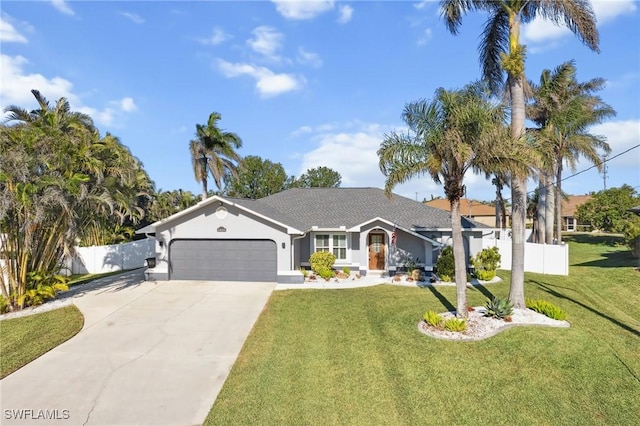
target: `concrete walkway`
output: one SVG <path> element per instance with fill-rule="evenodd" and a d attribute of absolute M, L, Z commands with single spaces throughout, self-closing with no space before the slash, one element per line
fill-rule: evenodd
<path fill-rule="evenodd" d="M 85 326 L 78 335 L 0 381 L 0 424 L 5 425 L 195 425 L 203 422 L 238 355 L 247 336 L 275 287 L 275 283 L 229 283 L 189 281 L 143 282 L 142 270 L 103 279 L 77 290 L 70 296 L 85 316 Z M 24 420 L 16 419 L 20 414 Z"/>

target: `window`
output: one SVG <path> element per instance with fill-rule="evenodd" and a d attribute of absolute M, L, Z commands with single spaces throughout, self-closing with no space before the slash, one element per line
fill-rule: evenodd
<path fill-rule="evenodd" d="M 347 260 L 347 235 L 343 234 L 316 234 L 314 240 L 315 246 L 312 251 L 325 251 L 333 253 L 337 260 Z"/>
<path fill-rule="evenodd" d="M 345 260 L 346 258 L 347 247 L 346 240 L 346 235 L 333 235 L 333 253 L 336 258 L 340 260 Z"/>
<path fill-rule="evenodd" d="M 315 251 L 330 251 L 329 239 L 329 235 L 316 235 L 315 238 Z"/>

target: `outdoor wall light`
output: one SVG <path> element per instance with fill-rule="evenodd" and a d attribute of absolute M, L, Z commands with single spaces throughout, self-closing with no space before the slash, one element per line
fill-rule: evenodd
<path fill-rule="evenodd" d="M 281 242 L 283 243 L 281 245 L 283 249 L 285 249 L 285 245 L 286 247 L 285 242 Z"/>
<path fill-rule="evenodd" d="M 162 241 L 163 240 L 159 241 L 159 246 L 162 248 L 164 246 L 164 242 Z"/>

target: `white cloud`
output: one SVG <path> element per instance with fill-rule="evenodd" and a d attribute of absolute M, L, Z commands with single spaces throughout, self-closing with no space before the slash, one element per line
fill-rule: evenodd
<path fill-rule="evenodd" d="M 72 110 L 88 113 L 96 123 L 108 125 L 114 123 L 116 118 L 121 119 L 122 112 L 130 112 L 137 109 L 132 98 L 126 97 L 119 101 L 111 101 L 107 107 L 99 109 L 84 105 L 80 97 L 74 92 L 73 83 L 61 77 L 48 78 L 38 73 L 27 73 L 24 68 L 30 62 L 22 56 L 13 57 L 2 54 L 0 58 L 0 69 L 2 69 L 3 85 L 0 95 L 0 108 L 4 109 L 10 105 L 16 105 L 29 110 L 38 107 L 31 92 L 32 89 L 36 89 L 52 103 L 64 96 L 68 100 Z"/>
<path fill-rule="evenodd" d="M 571 34 L 570 30 L 563 25 L 557 25 L 551 21 L 540 19 L 542 18 L 535 18 L 532 22 L 524 26 L 523 31 L 523 38 L 525 42 L 539 43 L 548 40 L 553 40 L 564 37 Z"/>
<path fill-rule="evenodd" d="M 120 106 L 123 111 L 128 112 L 132 112 L 137 110 L 137 106 L 134 101 L 131 97 L 126 97 L 120 100 Z"/>
<path fill-rule="evenodd" d="M 307 64 L 317 68 L 318 67 L 322 66 L 323 62 L 319 55 L 316 53 L 306 51 L 304 48 L 300 47 L 298 50 L 298 54 L 297 59 L 299 63 L 303 64 Z"/>
<path fill-rule="evenodd" d="M 247 40 L 247 44 L 251 49 L 267 58 L 274 60 L 279 61 L 280 57 L 277 52 L 281 50 L 284 36 L 274 28 L 267 26 L 260 26 L 251 31 L 254 37 Z"/>
<path fill-rule="evenodd" d="M 213 31 L 211 36 L 207 38 L 201 38 L 197 40 L 204 45 L 218 45 L 222 43 L 231 38 L 231 35 L 227 34 L 224 30 L 218 27 L 214 27 Z"/>
<path fill-rule="evenodd" d="M 267 68 L 244 63 L 232 63 L 219 59 L 216 63 L 217 69 L 226 77 L 231 78 L 246 75 L 256 79 L 256 88 L 259 94 L 264 98 L 273 97 L 291 91 L 299 90 L 307 83 L 303 77 L 284 73 L 277 74 Z"/>
<path fill-rule="evenodd" d="M 370 124 L 354 122 L 340 124 L 332 123 L 319 126 L 303 126 L 293 132 L 298 136 L 303 136 L 310 139 L 315 146 L 312 150 L 302 154 L 298 175 L 310 168 L 324 166 L 329 167 L 341 174 L 343 187 L 374 187 L 383 188 L 385 183 L 385 177 L 379 169 L 377 151 L 383 138 L 383 134 L 391 131 L 391 127 L 378 124 Z M 429 198 L 429 194 L 440 194 L 440 188 L 429 178 L 414 178 L 405 184 L 396 187 L 393 192 L 414 199 L 417 191 L 420 199 L 424 197 Z"/>
<path fill-rule="evenodd" d="M 71 93 L 73 85 L 70 81 L 60 77 L 47 78 L 41 74 L 28 74 L 23 70 L 24 66 L 28 64 L 28 60 L 22 56 L 13 57 L 2 54 L 0 62 L 3 76 L 3 87 L 0 93 L 0 104 L 4 107 L 13 104 L 21 106 L 34 103 L 33 95 L 30 92 L 33 88 L 38 90 L 49 99 L 57 99 L 61 97 L 66 97 L 71 101 L 78 101 Z"/>
<path fill-rule="evenodd" d="M 432 0 L 421 0 L 420 2 L 416 3 L 413 4 L 414 8 L 418 9 L 419 10 L 424 9 L 428 4 L 432 2 Z"/>
<path fill-rule="evenodd" d="M 351 6 L 347 5 L 341 5 L 338 7 L 339 15 L 339 16 L 337 20 L 338 23 L 343 24 L 347 23 L 351 21 L 354 10 Z"/>
<path fill-rule="evenodd" d="M 632 14 L 637 10 L 636 1 L 634 0 L 617 0 L 613 1 L 609 0 L 593 0 L 592 5 L 599 24 L 609 22 L 622 15 Z"/>
<path fill-rule="evenodd" d="M 76 14 L 66 2 L 65 0 L 51 0 L 52 5 L 59 11 L 64 14 L 70 15 L 72 16 Z"/>
<path fill-rule="evenodd" d="M 141 24 L 145 23 L 145 19 L 138 15 L 134 13 L 126 12 L 119 12 L 120 14 L 133 22 L 137 24 Z"/>
<path fill-rule="evenodd" d="M 564 37 L 572 35 L 571 31 L 563 24 L 556 24 L 550 21 L 537 17 L 533 21 L 528 24 L 523 26 L 522 35 L 525 43 L 540 43 L 552 40 L 557 40 Z M 618 0 L 614 1 L 606 0 L 594 0 L 592 4 L 597 20 L 598 26 L 613 21 L 616 17 L 632 14 L 638 9 L 634 0 Z M 548 49 L 545 46 L 544 50 Z M 542 49 L 538 48 L 538 51 Z"/>
<path fill-rule="evenodd" d="M 343 123 L 329 123 L 316 126 L 303 125 L 289 135 L 303 141 L 307 140 L 315 147 L 307 152 L 293 154 L 291 158 L 300 158 L 298 175 L 310 168 L 322 166 L 328 166 L 342 175 L 342 187 L 373 187 L 384 188 L 385 178 L 379 168 L 379 160 L 377 153 L 385 134 L 395 131 L 405 131 L 405 128 L 353 121 Z M 428 176 L 420 176 L 394 188 L 394 193 L 413 199 L 429 199 L 431 195 L 444 196 L 442 185 L 437 184 Z M 483 175 L 475 175 L 470 172 L 465 175 L 465 183 L 470 198 L 493 200 L 494 189 Z"/>
<path fill-rule="evenodd" d="M 640 144 L 640 119 L 628 120 L 612 121 L 593 126 L 590 130 L 590 133 L 605 136 L 612 150 L 610 157 L 612 157 Z M 615 159 L 616 166 L 635 166 L 636 177 L 640 177 L 638 174 L 640 169 L 640 148 L 635 149 Z"/>
<path fill-rule="evenodd" d="M 432 38 L 432 31 L 430 28 L 426 28 L 422 36 L 418 39 L 417 44 L 418 46 L 422 46 L 427 44 Z"/>
<path fill-rule="evenodd" d="M 13 25 L 10 21 L 12 20 L 7 14 L 3 13 L 0 17 L 0 42 L 13 42 L 26 43 L 28 42 L 27 38 L 20 33 Z"/>
<path fill-rule="evenodd" d="M 276 9 L 285 19 L 302 20 L 312 19 L 321 14 L 334 8 L 334 0 L 299 0 L 295 1 L 287 0 L 270 0 L 276 5 Z"/>

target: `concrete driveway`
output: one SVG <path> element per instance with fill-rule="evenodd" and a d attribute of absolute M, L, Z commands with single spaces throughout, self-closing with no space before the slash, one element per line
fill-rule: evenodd
<path fill-rule="evenodd" d="M 194 425 L 202 423 L 218 394 L 248 335 L 274 288 L 276 283 L 179 281 L 163 282 L 143 282 L 142 271 L 134 271 L 114 278 L 106 278 L 70 296 L 85 316 L 85 325 L 78 335 L 0 381 L 1 424 L 40 425 Z"/>

